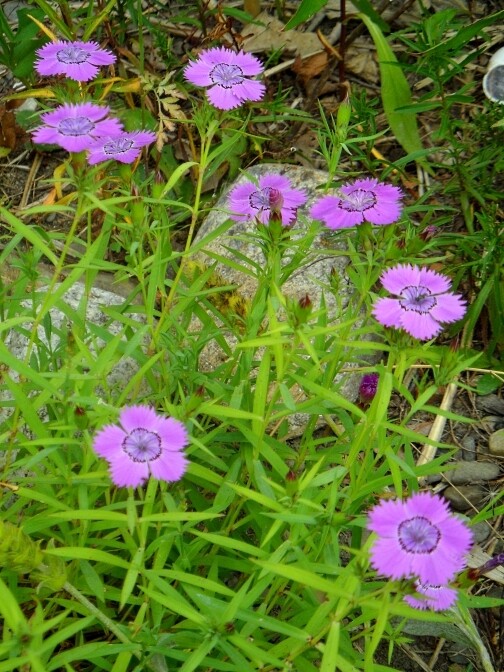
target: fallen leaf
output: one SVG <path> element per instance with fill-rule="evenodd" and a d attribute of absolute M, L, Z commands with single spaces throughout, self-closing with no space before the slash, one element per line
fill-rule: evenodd
<path fill-rule="evenodd" d="M 318 53 L 303 59 L 299 56 L 297 57 L 295 62 L 292 67 L 292 69 L 300 78 L 305 87 L 309 81 L 320 74 L 327 67 L 329 60 L 327 53 L 325 52 Z"/>
<path fill-rule="evenodd" d="M 295 30 L 284 30 L 285 26 L 282 22 L 263 11 L 256 19 L 256 23 L 245 26 L 242 32 L 244 39 L 242 45 L 243 49 L 248 52 L 269 52 L 282 49 L 286 52 L 297 54 L 303 59 L 323 50 L 322 46 L 317 36 L 312 33 L 307 33 Z"/>

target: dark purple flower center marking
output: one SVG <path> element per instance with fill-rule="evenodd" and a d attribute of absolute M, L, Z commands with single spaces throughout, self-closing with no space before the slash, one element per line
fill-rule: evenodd
<path fill-rule="evenodd" d="M 135 145 L 134 141 L 127 138 L 118 138 L 109 141 L 104 145 L 103 150 L 105 154 L 109 155 L 113 155 L 125 153 L 131 149 Z"/>
<path fill-rule="evenodd" d="M 398 539 L 402 549 L 409 553 L 418 554 L 425 554 L 432 553 L 436 548 L 441 538 L 441 533 L 437 526 L 433 525 L 428 519 L 422 516 L 416 516 L 402 522 L 399 526 L 398 531 Z"/>
<path fill-rule="evenodd" d="M 162 449 L 160 436 L 156 433 L 142 428 L 136 428 L 130 432 L 123 441 L 122 446 L 125 453 L 135 462 L 147 462 L 156 460 L 161 455 Z"/>
<path fill-rule="evenodd" d="M 78 64 L 86 62 L 90 56 L 89 52 L 77 47 L 68 46 L 62 49 L 57 52 L 56 56 L 57 60 L 63 63 L 68 64 Z"/>
<path fill-rule="evenodd" d="M 230 89 L 242 83 L 244 79 L 244 75 L 243 70 L 239 66 L 222 63 L 218 64 L 210 71 L 209 76 L 213 83 L 224 88 Z"/>
<path fill-rule="evenodd" d="M 90 134 L 95 127 L 95 123 L 85 117 L 70 117 L 63 120 L 58 124 L 58 129 L 61 134 L 67 136 L 81 136 Z"/>
<path fill-rule="evenodd" d="M 403 309 L 413 311 L 420 313 L 428 313 L 435 307 L 437 303 L 436 299 L 428 288 L 421 286 L 411 286 L 404 289 L 402 296 L 399 302 Z"/>
<path fill-rule="evenodd" d="M 418 582 L 416 584 L 417 589 L 423 590 L 426 591 L 430 590 L 433 591 L 439 591 L 445 588 L 445 586 L 438 585 L 434 585 Z"/>
<path fill-rule="evenodd" d="M 351 212 L 362 212 L 373 207 L 376 203 L 377 199 L 374 193 L 370 191 L 362 189 L 355 189 L 352 193 L 344 195 L 340 200 L 340 207 L 345 210 Z"/>
<path fill-rule="evenodd" d="M 271 207 L 272 196 L 275 201 L 274 192 L 278 193 L 278 190 L 274 189 L 270 187 L 265 187 L 261 189 L 252 193 L 249 197 L 249 201 L 250 207 L 257 210 L 261 210 L 268 209 Z"/>

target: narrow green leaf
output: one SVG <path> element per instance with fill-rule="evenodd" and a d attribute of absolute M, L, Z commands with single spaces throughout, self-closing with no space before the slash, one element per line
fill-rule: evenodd
<path fill-rule="evenodd" d="M 198 408 L 199 413 L 209 415 L 209 416 L 224 419 L 234 418 L 237 419 L 257 420 L 261 418 L 249 412 L 227 406 L 221 406 L 212 402 L 203 402 Z"/>
<path fill-rule="evenodd" d="M 425 53 L 431 56 L 435 54 L 439 55 L 443 53 L 457 51 L 461 47 L 467 44 L 487 26 L 497 26 L 500 21 L 504 18 L 504 10 L 502 10 L 478 20 L 468 26 L 462 27 L 458 26 L 458 28 L 453 36 L 445 41 L 438 44 L 433 47 Z"/>
<path fill-rule="evenodd" d="M 155 571 L 156 576 L 165 577 L 174 581 L 191 585 L 204 589 L 208 593 L 216 593 L 224 595 L 228 597 L 234 597 L 235 593 L 231 589 L 220 583 L 204 577 L 177 570 L 163 569 Z M 146 570 L 142 573 L 149 579 L 154 570 Z"/>
<path fill-rule="evenodd" d="M 72 560 L 83 559 L 93 562 L 102 562 L 114 566 L 120 567 L 127 570 L 130 568 L 130 563 L 108 552 L 93 548 L 69 547 L 61 547 L 59 548 L 47 548 L 44 552 L 48 554 Z"/>
<path fill-rule="evenodd" d="M 367 27 L 376 47 L 379 61 L 380 72 L 382 101 L 385 114 L 391 129 L 400 144 L 407 153 L 418 152 L 423 149 L 418 129 L 416 115 L 412 112 L 402 112 L 397 109 L 412 104 L 411 90 L 401 67 L 380 28 L 367 16 L 363 14 L 358 14 Z"/>
<path fill-rule="evenodd" d="M 83 34 L 83 40 L 87 41 L 95 34 L 97 29 L 102 22 L 108 19 L 112 9 L 114 8 L 117 3 L 117 0 L 109 0 L 106 6 L 97 14 L 93 14 L 93 20 L 87 27 Z"/>
<path fill-rule="evenodd" d="M 258 503 L 263 507 L 270 509 L 278 513 L 284 513 L 285 509 L 281 504 L 261 493 L 256 491 L 234 483 L 229 483 L 228 485 L 245 499 L 256 501 Z"/>
<path fill-rule="evenodd" d="M 131 565 L 126 574 L 121 591 L 120 604 L 120 609 L 123 609 L 130 597 L 136 584 L 139 572 L 143 565 L 143 560 L 145 551 L 145 547 L 138 547 L 131 560 Z"/>
<path fill-rule="evenodd" d="M 163 594 L 148 587 L 144 587 L 140 586 L 140 589 L 146 593 L 153 601 L 158 602 L 165 607 L 171 612 L 188 619 L 201 626 L 205 626 L 206 622 L 205 617 L 197 611 L 185 600 L 180 596 L 174 588 L 164 582 L 163 592 L 168 594 Z"/>
<path fill-rule="evenodd" d="M 330 626 L 329 633 L 325 644 L 323 656 L 320 668 L 320 672 L 334 672 L 337 668 L 336 660 L 339 648 L 340 626 L 340 621 L 332 621 Z"/>
<path fill-rule="evenodd" d="M 210 533 L 202 532 L 193 528 L 190 532 L 195 535 L 204 539 L 210 543 L 219 547 L 230 549 L 252 556 L 263 557 L 266 555 L 262 550 L 243 541 L 222 535 Z"/>
<path fill-rule="evenodd" d="M 354 595 L 337 587 L 334 582 L 330 581 L 311 572 L 294 565 L 287 565 L 260 560 L 253 560 L 265 570 L 292 580 L 303 586 L 309 587 L 322 592 L 348 600 L 354 599 Z"/>
<path fill-rule="evenodd" d="M 28 624 L 15 598 L 0 577 L 0 592 L 2 597 L 0 600 L 0 611 L 7 626 L 14 633 L 18 633 L 21 628 L 28 630 L 29 628 Z"/>
<path fill-rule="evenodd" d="M 308 20 L 327 4 L 328 0 L 302 0 L 302 1 L 295 14 L 291 18 L 285 26 L 284 30 L 290 30 L 296 27 L 302 23 Z"/>
<path fill-rule="evenodd" d="M 62 520 L 86 520 L 109 521 L 123 524 L 127 522 L 127 518 L 126 514 L 119 512 L 100 509 L 83 510 L 76 509 L 62 512 L 55 512 L 47 514 L 47 517 Z"/>
<path fill-rule="evenodd" d="M 193 672 L 194 670 L 201 669 L 200 664 L 211 650 L 212 650 L 218 641 L 219 637 L 218 635 L 214 635 L 211 639 L 204 640 L 201 644 L 185 661 L 183 665 L 179 668 L 179 672 Z"/>
<path fill-rule="evenodd" d="M 38 233 L 34 227 L 27 225 L 4 208 L 0 208 L 0 218 L 10 226 L 12 230 L 25 238 L 38 250 L 44 253 L 44 254 L 55 267 L 57 263 L 57 258 L 53 251 L 48 248 L 46 243 Z"/>

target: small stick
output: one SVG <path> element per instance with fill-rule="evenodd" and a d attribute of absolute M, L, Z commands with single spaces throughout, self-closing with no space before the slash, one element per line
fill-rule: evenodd
<path fill-rule="evenodd" d="M 19 206 L 20 209 L 24 209 L 27 205 L 30 191 L 33 183 L 40 167 L 42 160 L 42 156 L 38 151 L 35 156 L 26 181 L 21 200 Z"/>
<path fill-rule="evenodd" d="M 438 442 L 441 437 L 446 424 L 446 417 L 437 414 L 427 439 Z M 450 382 L 446 389 L 440 406 L 440 410 L 449 411 L 451 407 L 457 391 L 457 386 L 455 382 Z M 417 462 L 417 466 L 423 465 L 433 460 L 438 449 L 431 443 L 427 442 L 423 447 L 419 458 Z M 425 478 L 420 476 L 419 482 L 424 485 Z"/>

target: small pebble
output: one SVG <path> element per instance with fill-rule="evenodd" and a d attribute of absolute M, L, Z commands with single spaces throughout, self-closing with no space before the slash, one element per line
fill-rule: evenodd
<path fill-rule="evenodd" d="M 478 509 L 482 508 L 483 503 L 485 499 L 485 489 L 480 485 L 461 485 L 456 488 L 451 486 L 443 490 L 442 494 L 451 504 L 454 509 L 458 511 L 466 511 L 474 507 Z"/>
<path fill-rule="evenodd" d="M 461 455 L 463 460 L 468 462 L 476 460 L 476 454 L 477 450 L 476 445 L 476 436 L 472 433 L 468 433 L 462 438 L 460 442 L 461 450 Z"/>
<path fill-rule="evenodd" d="M 490 454 L 501 457 L 504 457 L 504 429 L 499 429 L 492 433 L 489 438 L 489 450 Z"/>
<path fill-rule="evenodd" d="M 474 542 L 478 544 L 481 544 L 488 539 L 492 531 L 491 527 L 487 523 L 485 520 L 470 526 L 473 534 Z"/>
<path fill-rule="evenodd" d="M 495 394 L 490 394 L 481 397 L 477 397 L 475 402 L 476 408 L 483 411 L 487 413 L 504 416 L 504 400 Z"/>
<path fill-rule="evenodd" d="M 495 480 L 500 476 L 500 469 L 498 464 L 493 462 L 474 461 L 472 462 L 459 461 L 454 467 L 443 474 L 450 483 L 454 485 L 463 485 L 478 482 Z"/>

